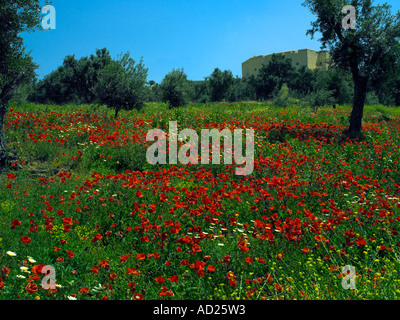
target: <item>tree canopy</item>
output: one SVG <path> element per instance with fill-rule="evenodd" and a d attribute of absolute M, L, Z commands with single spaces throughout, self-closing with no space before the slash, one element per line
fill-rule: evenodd
<path fill-rule="evenodd" d="M 211 75 L 207 78 L 209 86 L 210 94 L 211 101 L 215 102 L 216 101 L 221 101 L 227 98 L 230 90 L 234 82 L 234 78 L 232 72 L 229 70 L 222 71 L 218 68 L 215 68 Z"/>
<path fill-rule="evenodd" d="M 160 86 L 162 94 L 162 100 L 168 103 L 171 108 L 176 108 L 182 106 L 186 104 L 188 100 L 189 90 L 189 85 L 186 74 L 182 68 L 177 68 L 179 69 L 174 69 L 167 74 L 162 80 Z"/>
<path fill-rule="evenodd" d="M 67 55 L 64 59 L 63 64 L 46 76 L 36 84 L 36 89 L 31 100 L 41 103 L 52 102 L 58 104 L 62 104 L 67 102 L 82 103 L 90 104 L 96 101 L 95 87 L 98 81 L 99 71 L 111 63 L 112 59 L 109 51 L 105 48 L 102 49 L 97 49 L 95 54 L 88 56 L 81 57 L 79 60 L 75 58 L 75 55 Z"/>
<path fill-rule="evenodd" d="M 34 76 L 34 71 L 38 66 L 34 64 L 29 52 L 26 52 L 26 48 L 23 43 L 21 33 L 26 32 L 32 32 L 38 30 L 41 25 L 41 18 L 39 1 L 29 0 L 10 0 L 6 1 L 1 1 L 0 8 L 0 101 L 3 106 L 11 99 L 16 89 L 20 84 Z"/>
<path fill-rule="evenodd" d="M 121 109 L 128 110 L 137 109 L 141 109 L 144 104 L 148 70 L 145 66 L 142 58 L 138 63 L 131 57 L 129 52 L 125 54 L 120 55 L 118 59 L 112 61 L 99 71 L 98 80 L 95 86 L 94 91 L 100 103 L 104 104 L 115 110 L 115 118 L 117 118 L 118 114 Z"/>

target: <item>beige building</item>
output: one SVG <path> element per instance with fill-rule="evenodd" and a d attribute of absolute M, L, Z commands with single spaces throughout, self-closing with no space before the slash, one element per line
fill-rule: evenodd
<path fill-rule="evenodd" d="M 278 53 L 283 55 L 287 58 L 291 59 L 294 67 L 299 68 L 302 66 L 306 66 L 310 69 L 328 69 L 329 51 L 318 51 L 307 49 L 302 49 L 297 51 L 289 51 Z M 242 77 L 243 79 L 247 78 L 251 75 L 256 75 L 261 68 L 263 64 L 268 64 L 272 57 L 272 53 L 268 55 L 263 55 L 255 56 L 242 63 Z"/>

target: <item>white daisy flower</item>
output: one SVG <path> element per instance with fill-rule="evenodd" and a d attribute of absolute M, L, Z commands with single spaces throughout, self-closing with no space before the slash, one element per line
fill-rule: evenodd
<path fill-rule="evenodd" d="M 24 272 L 29 272 L 29 269 L 27 267 L 23 266 L 19 268 L 21 269 L 20 270 Z"/>
<path fill-rule="evenodd" d="M 16 256 L 17 254 L 16 253 L 11 251 L 7 251 L 7 253 L 6 251 L 7 255 L 12 256 Z"/>

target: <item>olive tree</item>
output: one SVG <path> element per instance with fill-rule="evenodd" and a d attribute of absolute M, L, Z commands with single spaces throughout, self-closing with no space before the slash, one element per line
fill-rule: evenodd
<path fill-rule="evenodd" d="M 8 109 L 9 102 L 16 92 L 20 85 L 32 79 L 35 75 L 34 71 L 38 68 L 24 45 L 23 40 L 20 34 L 24 32 L 31 32 L 41 29 L 41 13 L 39 0 L 9 0 L 0 2 L 0 167 L 4 166 L 7 160 L 15 158 L 8 150 L 4 130 L 5 117 Z"/>
<path fill-rule="evenodd" d="M 321 35 L 322 49 L 329 48 L 333 64 L 351 73 L 354 86 L 353 106 L 349 126 L 346 132 L 349 136 L 357 136 L 361 135 L 363 112 L 369 81 L 381 76 L 396 66 L 400 53 L 400 45 L 399 41 L 400 31 L 400 11 L 396 15 L 392 14 L 390 5 L 386 4 L 373 6 L 371 0 L 306 0 L 303 4 L 318 18 L 311 24 L 311 28 L 306 32 L 313 38 L 318 31 Z M 355 10 L 355 25 L 349 25 L 345 13 L 348 13 L 345 5 L 351 5 Z"/>
<path fill-rule="evenodd" d="M 120 110 L 122 109 L 127 110 L 137 109 L 138 110 L 142 108 L 144 104 L 146 92 L 146 88 L 148 69 L 144 66 L 142 58 L 138 63 L 131 57 L 129 51 L 128 53 L 119 55 L 118 59 L 112 61 L 99 71 L 97 82 L 95 89 L 96 96 L 100 103 L 104 104 L 115 110 L 115 118 L 117 118 Z"/>
<path fill-rule="evenodd" d="M 166 75 L 162 80 L 160 86 L 162 94 L 162 100 L 168 103 L 170 108 L 177 108 L 181 106 L 185 105 L 188 100 L 189 90 L 189 84 L 187 79 L 187 75 L 185 73 L 183 69 L 174 69 Z"/>

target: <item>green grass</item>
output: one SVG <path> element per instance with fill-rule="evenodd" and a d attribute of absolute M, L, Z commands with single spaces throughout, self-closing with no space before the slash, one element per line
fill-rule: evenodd
<path fill-rule="evenodd" d="M 228 299 L 397 299 L 400 293 L 399 274 L 400 172 L 399 168 L 400 122 L 399 109 L 380 106 L 365 106 L 363 139 L 354 141 L 342 138 L 351 110 L 349 106 L 321 108 L 315 113 L 311 108 L 291 107 L 281 108 L 254 102 L 193 104 L 177 110 L 169 110 L 164 104 L 150 104 L 140 111 L 122 111 L 116 121 L 112 111 L 102 106 L 51 106 L 30 104 L 14 106 L 7 117 L 6 134 L 11 149 L 19 158 L 18 164 L 10 165 L 0 176 L 0 299 L 90 299 L 192 299 L 197 300 Z M 168 121 L 178 121 L 179 129 L 232 128 L 253 128 L 255 132 L 255 170 L 250 176 L 235 176 L 235 166 L 215 165 L 148 165 L 145 152 L 150 143 L 145 141 L 146 132 L 154 127 L 168 131 Z M 34 274 L 37 265 L 52 265 L 56 270 L 57 290 L 44 290 L 41 285 L 44 274 Z M 342 268 L 348 264 L 356 268 L 356 289 L 345 290 L 342 286 Z M 23 242 L 21 237 L 30 237 L 30 242 Z M 15 252 L 16 256 L 7 255 L 8 251 Z"/>

